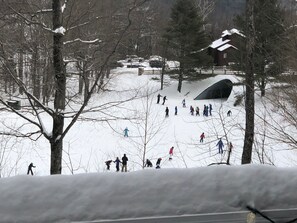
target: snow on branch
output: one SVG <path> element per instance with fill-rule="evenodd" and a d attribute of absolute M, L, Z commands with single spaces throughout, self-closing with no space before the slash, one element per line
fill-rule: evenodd
<path fill-rule="evenodd" d="M 93 44 L 103 42 L 97 38 L 98 39 L 90 40 L 83 40 L 79 38 L 76 38 L 76 39 L 69 41 L 64 42 L 64 45 L 69 44 L 76 42 L 79 42 L 89 44 Z"/>
<path fill-rule="evenodd" d="M 66 31 L 66 29 L 62 26 L 52 31 L 54 32 L 55 33 L 56 33 L 64 35 Z"/>
<path fill-rule="evenodd" d="M 54 11 L 51 9 L 42 9 L 40 10 L 39 10 L 35 13 L 46 13 Z"/>
<path fill-rule="evenodd" d="M 65 0 L 65 1 L 61 8 L 62 14 L 66 8 L 67 2 L 67 0 Z"/>

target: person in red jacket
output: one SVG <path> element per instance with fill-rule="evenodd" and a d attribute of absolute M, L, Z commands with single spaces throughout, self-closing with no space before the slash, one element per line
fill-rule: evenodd
<path fill-rule="evenodd" d="M 172 146 L 169 151 L 169 157 L 170 155 L 169 160 L 171 160 L 173 155 L 173 151 L 174 147 Z"/>

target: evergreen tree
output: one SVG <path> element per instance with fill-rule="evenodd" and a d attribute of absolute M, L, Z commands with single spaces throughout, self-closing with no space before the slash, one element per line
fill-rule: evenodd
<path fill-rule="evenodd" d="M 178 91 L 181 92 L 182 82 L 186 73 L 189 74 L 189 70 L 195 67 L 201 66 L 206 63 L 210 61 L 204 48 L 208 46 L 208 42 L 203 27 L 202 17 L 199 14 L 196 8 L 193 0 L 177 0 L 172 9 L 170 19 L 166 33 L 164 36 L 167 40 L 166 43 L 168 43 L 168 50 L 173 58 L 174 59 L 180 61 L 180 67 L 178 81 Z"/>
<path fill-rule="evenodd" d="M 253 9 L 255 29 L 255 44 L 253 64 L 256 77 L 256 82 L 261 91 L 261 96 L 265 96 L 265 88 L 270 76 L 271 77 L 281 73 L 284 67 L 285 59 L 284 52 L 284 46 L 285 28 L 283 23 L 284 19 L 284 15 L 281 9 L 280 5 L 277 0 L 255 0 L 255 6 Z M 241 30 L 245 30 L 245 18 L 244 16 L 238 17 L 236 22 Z M 244 69 L 244 64 L 240 66 Z"/>

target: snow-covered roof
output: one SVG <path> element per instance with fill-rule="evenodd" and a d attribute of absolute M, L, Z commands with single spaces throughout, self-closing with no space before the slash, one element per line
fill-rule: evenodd
<path fill-rule="evenodd" d="M 226 44 L 222 46 L 217 49 L 219 51 L 223 51 L 231 47 L 232 48 L 237 49 L 237 48 L 230 44 Z"/>
<path fill-rule="evenodd" d="M 157 169 L 149 168 L 144 170 L 127 173 L 111 172 L 107 173 L 79 174 L 71 176 L 57 176 L 40 177 L 23 175 L 9 178 L 1 178 L 0 195 L 0 222 L 88 222 L 93 221 L 130 218 L 162 216 L 180 216 L 189 214 L 226 212 L 247 210 L 245 205 L 249 205 L 259 210 L 268 209 L 296 208 L 297 195 L 295 191 L 297 181 L 296 168 L 279 168 L 261 165 L 245 165 L 241 166 L 216 166 L 199 168 L 169 169 Z M 257 216 L 257 220 L 261 220 L 261 216 Z"/>
<path fill-rule="evenodd" d="M 220 39 L 213 41 L 211 45 L 210 46 L 211 48 L 215 48 L 214 49 L 219 47 L 231 41 L 228 39 L 223 41 L 220 37 Z"/>
<path fill-rule="evenodd" d="M 237 29 L 234 28 L 230 30 L 224 30 L 222 33 L 222 37 L 223 37 L 227 35 L 237 34 L 243 37 L 245 37 L 245 35 L 244 35 Z"/>

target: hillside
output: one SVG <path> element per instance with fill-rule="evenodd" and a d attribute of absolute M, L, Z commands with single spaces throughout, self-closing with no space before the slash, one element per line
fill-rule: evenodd
<path fill-rule="evenodd" d="M 244 132 L 244 120 L 245 116 L 243 104 L 234 107 L 235 96 L 243 93 L 244 88 L 240 85 L 234 87 L 228 100 L 193 100 L 197 95 L 209 86 L 220 80 L 227 78 L 236 83 L 242 80 L 234 75 L 218 75 L 205 78 L 199 81 L 185 81 L 181 93 L 177 92 L 177 81 L 165 75 L 165 90 L 159 92 L 160 86 L 157 75 L 146 75 L 138 76 L 138 68 L 119 68 L 112 71 L 113 77 L 109 83 L 109 90 L 94 97 L 89 104 L 89 108 L 102 108 L 98 112 L 84 113 L 65 138 L 63 158 L 63 174 L 70 174 L 96 172 L 106 172 L 105 161 L 121 158 L 125 152 L 129 158 L 128 165 L 128 171 L 134 171 L 142 169 L 143 156 L 151 160 L 154 166 L 158 158 L 162 157 L 161 168 L 184 168 L 205 166 L 215 163 L 226 162 L 228 155 L 227 142 L 232 142 L 234 146 L 230 159 L 230 165 L 239 165 L 241 160 Z M 267 126 L 263 125 L 264 119 L 271 118 L 282 121 L 282 117 L 273 113 L 274 109 L 270 102 L 256 95 L 256 116 L 255 149 L 253 155 L 253 163 L 262 163 L 284 167 L 292 166 L 297 161 L 294 151 L 288 150 L 288 146 L 276 138 L 267 137 L 262 133 L 270 134 Z M 2 176 L 8 176 L 26 174 L 29 163 L 33 162 L 36 167 L 33 171 L 37 175 L 49 175 L 50 148 L 48 142 L 43 138 L 39 138 L 37 142 L 28 139 L 3 141 L 1 145 L 7 149 L 3 151 L 3 158 L 8 163 L 3 163 Z M 213 108 L 212 116 L 207 117 L 191 115 L 189 109 L 190 105 L 200 108 L 201 113 L 204 105 L 212 104 Z M 11 113 L 7 113 L 1 118 L 11 124 L 21 124 L 21 120 Z M 137 99 L 123 103 L 119 105 L 105 108 L 108 104 L 131 97 L 136 91 L 138 94 Z M 165 105 L 156 104 L 158 91 L 162 96 L 168 96 Z M 218 154 L 217 141 L 222 138 L 224 145 L 224 154 Z M 44 114 L 43 123 L 48 132 L 52 126 L 49 118 Z M 73 89 L 78 88 L 76 78 L 70 78 L 68 84 Z M 175 146 L 173 158 L 169 160 L 168 149 Z M 127 126 L 129 130 L 129 137 L 124 137 L 123 131 Z M 203 143 L 199 142 L 202 131 L 206 137 Z M 165 107 L 169 108 L 169 117 L 165 118 Z M 178 107 L 178 115 L 174 115 L 174 106 Z M 182 102 L 185 98 L 187 107 L 183 109 Z M 144 138 L 146 134 L 146 151 L 144 152 Z M 232 110 L 232 116 L 227 116 L 227 110 Z M 146 119 L 148 128 L 145 133 L 144 129 Z M 111 171 L 115 171 L 115 166 L 112 162 Z M 118 117 L 114 121 L 110 117 Z M 110 118 L 109 122 L 99 120 L 105 120 Z M 23 128 L 30 128 L 26 124 Z M 73 107 L 77 106 L 74 102 Z"/>

